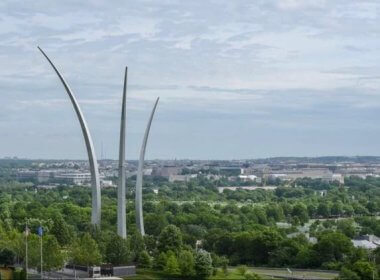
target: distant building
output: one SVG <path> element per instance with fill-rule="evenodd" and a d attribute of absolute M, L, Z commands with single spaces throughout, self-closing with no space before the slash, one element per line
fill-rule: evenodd
<path fill-rule="evenodd" d="M 256 181 L 258 177 L 255 175 L 239 175 L 238 177 L 241 181 L 245 182 L 252 181 Z"/>
<path fill-rule="evenodd" d="M 113 184 L 112 180 L 102 180 L 100 181 L 101 187 L 115 187 L 117 186 Z"/>
<path fill-rule="evenodd" d="M 91 181 L 91 173 L 87 172 L 72 172 L 68 173 L 60 173 L 55 175 L 55 178 L 56 180 L 61 182 L 62 183 L 78 185 L 89 184 Z"/>
<path fill-rule="evenodd" d="M 20 180 L 24 181 L 25 180 L 35 180 L 39 183 L 45 183 L 49 181 L 54 175 L 54 171 L 46 170 L 19 170 L 17 174 L 17 178 Z"/>
<path fill-rule="evenodd" d="M 170 175 L 169 178 L 169 182 L 188 182 L 192 179 L 197 178 L 198 175 L 196 174 L 188 174 L 186 175 Z"/>
<path fill-rule="evenodd" d="M 289 223 L 283 222 L 276 222 L 276 226 L 279 228 L 287 229 L 292 227 L 293 226 Z"/>
<path fill-rule="evenodd" d="M 380 238 L 374 235 L 364 235 L 352 240 L 351 240 L 355 248 L 362 248 L 370 250 L 378 248 L 380 245 Z"/>
<path fill-rule="evenodd" d="M 260 189 L 265 190 L 272 191 L 278 188 L 276 187 L 278 186 L 227 186 L 225 187 L 217 187 L 219 193 L 224 193 L 222 192 L 226 189 L 233 191 L 235 191 L 239 189 L 246 190 L 256 190 Z"/>
<path fill-rule="evenodd" d="M 168 178 L 172 175 L 178 175 L 182 171 L 182 167 L 174 166 L 165 166 L 163 167 L 158 167 L 153 169 L 151 173 L 151 175 L 158 176 L 166 177 Z"/>
<path fill-rule="evenodd" d="M 291 181 L 302 178 L 320 179 L 327 182 L 337 181 L 342 184 L 344 183 L 344 177 L 342 174 L 338 174 L 334 173 L 328 169 L 326 168 L 300 168 L 302 169 L 290 170 L 281 170 L 281 173 L 272 173 L 264 175 L 265 176 L 269 178 L 279 178 L 286 181 Z"/>
<path fill-rule="evenodd" d="M 327 195 L 327 190 L 319 190 L 315 191 L 315 195 L 316 194 L 320 196 L 323 197 Z"/>
<path fill-rule="evenodd" d="M 57 185 L 37 185 L 36 188 L 41 189 L 50 189 L 48 190 L 53 189 L 57 188 Z"/>

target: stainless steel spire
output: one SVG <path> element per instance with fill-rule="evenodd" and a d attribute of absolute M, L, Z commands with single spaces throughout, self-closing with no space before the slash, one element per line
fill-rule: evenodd
<path fill-rule="evenodd" d="M 118 179 L 119 177 L 118 186 L 118 194 L 117 225 L 117 229 L 118 235 L 122 237 L 122 238 L 126 238 L 127 234 L 126 223 L 126 196 L 125 175 L 126 177 L 125 170 L 125 139 L 126 117 L 126 100 L 127 78 L 127 72 L 128 68 L 126 67 L 125 71 L 124 82 L 123 95 L 122 100 L 121 121 L 120 132 L 119 155 L 119 166 Z"/>
<path fill-rule="evenodd" d="M 143 175 L 143 171 L 145 154 L 147 142 L 153 117 L 159 100 L 159 96 L 155 103 L 150 116 L 145 132 L 141 148 L 139 161 L 136 182 L 135 198 L 136 214 L 136 221 L 137 227 L 140 232 L 140 233 L 143 237 L 145 234 L 143 218 L 142 199 L 142 193 Z"/>
<path fill-rule="evenodd" d="M 79 121 L 81 127 L 87 150 L 89 161 L 91 176 L 92 198 L 92 209 L 91 222 L 92 224 L 100 227 L 101 215 L 101 201 L 100 182 L 99 177 L 98 166 L 95 152 L 93 143 L 87 124 L 85 120 L 82 112 L 73 92 L 72 91 L 62 75 L 57 69 L 53 63 L 45 53 L 39 46 L 38 48 L 48 61 L 58 76 L 64 87 L 71 101 Z"/>

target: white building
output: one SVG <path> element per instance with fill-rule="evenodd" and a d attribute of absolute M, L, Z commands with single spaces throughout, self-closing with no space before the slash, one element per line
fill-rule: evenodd
<path fill-rule="evenodd" d="M 196 174 L 188 174 L 186 175 L 170 175 L 169 178 L 169 182 L 188 182 L 192 179 L 197 178 L 198 175 Z"/>
<path fill-rule="evenodd" d="M 241 181 L 246 182 L 250 181 L 252 182 L 257 180 L 257 176 L 255 175 L 240 175 L 238 176 Z"/>

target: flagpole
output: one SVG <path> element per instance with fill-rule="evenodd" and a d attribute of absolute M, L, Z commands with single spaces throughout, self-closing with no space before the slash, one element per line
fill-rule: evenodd
<path fill-rule="evenodd" d="M 42 243 L 43 239 L 42 241 L 43 233 L 43 229 L 41 225 L 38 230 L 38 233 L 40 237 L 40 259 L 41 265 L 40 263 L 41 267 L 41 279 L 43 279 L 43 249 L 42 247 L 43 243 L 42 245 L 43 241 Z"/>
<path fill-rule="evenodd" d="M 43 279 L 43 257 L 42 252 L 43 254 L 42 247 L 42 234 L 40 237 L 40 246 L 41 262 L 41 279 Z"/>

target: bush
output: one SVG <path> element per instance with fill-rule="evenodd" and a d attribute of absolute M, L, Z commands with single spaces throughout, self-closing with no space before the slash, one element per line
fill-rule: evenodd
<path fill-rule="evenodd" d="M 143 268 L 151 268 L 152 263 L 151 258 L 147 252 L 147 251 L 144 250 L 139 254 L 138 261 L 140 267 Z"/>
<path fill-rule="evenodd" d="M 12 265 L 14 264 L 15 254 L 12 250 L 5 248 L 0 250 L 0 264 L 6 266 Z"/>
<path fill-rule="evenodd" d="M 246 280 L 261 280 L 264 278 L 261 278 L 258 274 L 251 272 L 253 273 L 247 273 L 244 275 Z"/>
<path fill-rule="evenodd" d="M 175 255 L 173 254 L 169 254 L 171 255 L 168 255 L 166 263 L 164 270 L 165 273 L 169 275 L 177 275 L 181 272 L 180 271 L 177 259 Z"/>
<path fill-rule="evenodd" d="M 180 271 L 181 271 L 181 275 L 185 277 L 190 277 L 195 275 L 194 265 L 195 265 L 194 261 L 194 257 L 191 251 L 184 250 L 180 252 L 179 259 L 178 259 Z"/>
<path fill-rule="evenodd" d="M 26 280 L 27 278 L 27 273 L 25 269 L 22 269 L 20 272 L 20 280 Z"/>
<path fill-rule="evenodd" d="M 362 279 L 358 276 L 358 274 L 351 270 L 346 268 L 342 268 L 342 270 L 340 271 L 338 279 L 342 279 L 343 280 L 347 279 L 354 280 L 358 280 Z"/>
<path fill-rule="evenodd" d="M 164 252 L 161 252 L 155 259 L 154 264 L 154 268 L 158 270 L 164 270 L 164 269 L 166 265 L 167 256 L 166 255 Z"/>
<path fill-rule="evenodd" d="M 244 276 L 248 269 L 247 270 L 247 266 L 243 265 L 241 265 L 237 267 L 237 271 L 240 275 Z"/>
<path fill-rule="evenodd" d="M 212 260 L 210 255 L 211 254 L 204 250 L 199 250 L 197 253 L 195 261 L 195 267 L 197 279 L 204 279 L 210 276 L 211 276 L 213 269 L 212 264 Z"/>

